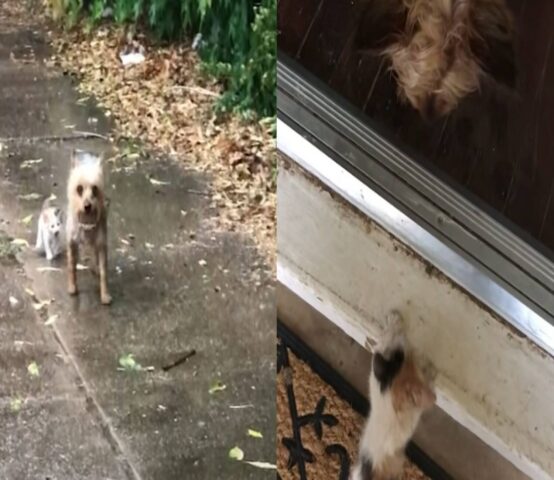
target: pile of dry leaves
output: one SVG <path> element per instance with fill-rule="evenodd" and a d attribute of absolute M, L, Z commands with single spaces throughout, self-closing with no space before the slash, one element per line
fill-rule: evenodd
<path fill-rule="evenodd" d="M 14 29 L 21 25 L 26 25 L 28 22 L 29 5 L 26 5 L 25 2 L 8 2 L 0 1 L 0 21 L 2 22 L 4 31 Z"/>
<path fill-rule="evenodd" d="M 52 62 L 67 71 L 78 75 L 80 92 L 94 97 L 114 121 L 116 137 L 133 138 L 148 148 L 171 156 L 188 168 L 209 172 L 212 179 L 212 199 L 219 215 L 218 224 L 229 231 L 241 230 L 252 235 L 273 264 L 275 249 L 275 179 L 276 157 L 275 142 L 267 122 L 247 123 L 236 116 L 216 117 L 213 106 L 221 90 L 217 83 L 205 77 L 201 72 L 199 59 L 193 49 L 184 45 L 162 46 L 152 45 L 143 35 L 135 34 L 132 38 L 118 27 L 102 27 L 87 35 L 83 31 L 68 32 L 49 32 L 55 51 Z M 120 54 L 136 47 L 140 45 L 139 62 L 130 66 L 123 66 Z"/>

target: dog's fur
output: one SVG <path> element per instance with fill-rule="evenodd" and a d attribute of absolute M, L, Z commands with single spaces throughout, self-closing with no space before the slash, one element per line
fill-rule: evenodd
<path fill-rule="evenodd" d="M 107 305 L 111 303 L 111 297 L 108 291 L 107 280 L 107 208 L 104 187 L 102 165 L 102 158 L 85 152 L 73 151 L 71 159 L 71 169 L 67 189 L 68 202 L 67 225 L 68 292 L 72 295 L 78 294 L 76 270 L 80 245 L 90 245 L 94 252 L 94 261 L 100 281 L 100 297 L 102 304 Z"/>
<path fill-rule="evenodd" d="M 37 230 L 37 237 L 35 249 L 40 255 L 45 254 L 47 259 L 51 261 L 62 253 L 64 248 L 63 241 L 63 236 L 62 232 L 64 220 L 63 212 L 55 203 L 53 199 L 49 197 L 44 202 L 39 216 Z"/>
<path fill-rule="evenodd" d="M 514 57 L 514 24 L 512 15 L 503 0 L 372 0 L 367 4 L 358 29 L 356 40 L 358 49 L 383 55 L 390 60 L 391 68 L 397 80 L 399 99 L 407 101 L 426 118 L 435 118 L 450 113 L 465 96 L 479 89 L 482 78 L 486 75 L 499 83 L 513 88 L 516 80 L 516 69 Z"/>
<path fill-rule="evenodd" d="M 388 319 L 387 333 L 374 352 L 372 367 L 370 375 L 370 400 L 371 410 L 360 443 L 358 461 L 353 470 L 350 480 L 396 480 L 400 478 L 404 462 L 404 450 L 415 430 L 423 412 L 434 405 L 436 398 L 430 382 L 423 373 L 423 369 L 418 365 L 414 356 L 409 350 L 403 333 L 402 320 L 398 312 L 392 312 Z"/>

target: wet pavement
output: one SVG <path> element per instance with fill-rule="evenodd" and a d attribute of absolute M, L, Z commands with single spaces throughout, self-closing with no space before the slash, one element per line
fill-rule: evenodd
<path fill-rule="evenodd" d="M 274 478 L 275 474 L 228 458 L 229 449 L 239 445 L 248 460 L 275 463 L 275 294 L 267 263 L 247 237 L 214 229 L 210 204 L 210 178 L 168 161 L 141 153 L 106 161 L 107 193 L 111 200 L 109 218 L 109 283 L 114 302 L 109 308 L 100 305 L 96 279 L 89 270 L 78 271 L 80 294 L 77 298 L 67 296 L 64 258 L 50 265 L 28 248 L 18 255 L 19 264 L 0 257 L 0 414 L 3 426 L 0 441 L 0 479 L 42 479 L 61 480 L 137 478 L 158 480 Z M 115 150 L 108 141 L 75 132 L 83 131 L 109 135 L 109 121 L 89 103 L 82 105 L 70 79 L 47 70 L 40 61 L 47 52 L 39 30 L 21 29 L 16 32 L 0 25 L 0 230 L 34 244 L 37 214 L 43 199 L 53 193 L 64 200 L 70 150 L 78 148 L 114 157 Z M 118 371 L 120 358 L 132 354 L 142 370 Z M 40 299 L 53 302 L 37 313 L 27 287 Z M 197 354 L 165 372 L 162 367 L 170 365 L 192 349 Z M 208 392 L 216 380 L 227 386 L 222 392 Z M 263 440 L 246 436 L 249 428 L 262 432 Z M 35 361 L 40 375 L 32 376 L 26 368 Z M 18 58 L 29 58 L 31 50 L 35 61 L 22 63 Z M 29 226 L 20 220 L 33 213 Z M 28 194 L 39 194 L 36 200 L 24 200 Z M 45 320 L 56 315 L 54 323 L 45 326 Z"/>

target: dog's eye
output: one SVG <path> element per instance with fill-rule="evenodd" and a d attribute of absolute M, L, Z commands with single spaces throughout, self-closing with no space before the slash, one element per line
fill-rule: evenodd
<path fill-rule="evenodd" d="M 92 194 L 95 198 L 98 194 L 98 190 L 97 186 L 93 186 L 92 189 Z"/>
<path fill-rule="evenodd" d="M 83 192 L 83 187 L 82 185 L 78 185 L 76 190 L 79 196 L 81 196 Z"/>

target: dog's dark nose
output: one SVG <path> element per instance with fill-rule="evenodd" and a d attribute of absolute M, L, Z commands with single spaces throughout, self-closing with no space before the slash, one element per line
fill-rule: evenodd
<path fill-rule="evenodd" d="M 91 204 L 88 203 L 84 205 L 84 209 L 86 213 L 90 213 L 91 209 Z"/>

